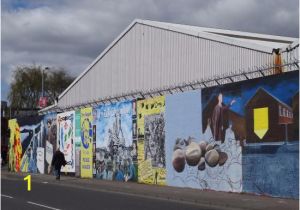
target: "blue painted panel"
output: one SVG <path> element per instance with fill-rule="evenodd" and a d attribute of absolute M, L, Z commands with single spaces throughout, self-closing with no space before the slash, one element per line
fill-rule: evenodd
<path fill-rule="evenodd" d="M 274 145 L 258 145 L 245 146 L 243 149 L 242 164 L 243 162 L 243 192 L 253 192 L 259 194 L 265 194 L 273 196 L 297 198 L 299 197 L 299 156 L 299 143 L 297 142 L 292 144 Z"/>
<path fill-rule="evenodd" d="M 190 167 L 186 166 L 186 169 L 181 173 L 176 173 L 172 165 L 172 158 L 174 145 L 177 138 L 182 138 L 186 139 L 190 136 L 193 137 L 199 141 L 201 138 L 202 129 L 201 96 L 201 91 L 192 91 L 188 92 L 166 96 L 166 110 L 165 115 L 166 119 L 165 123 L 166 135 L 166 158 L 167 180 L 167 184 L 171 186 L 188 187 L 199 188 L 199 183 L 197 179 L 191 174 L 197 175 L 198 170 L 194 167 Z"/>

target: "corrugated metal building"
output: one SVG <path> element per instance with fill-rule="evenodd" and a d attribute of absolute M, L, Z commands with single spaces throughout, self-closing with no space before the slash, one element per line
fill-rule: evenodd
<path fill-rule="evenodd" d="M 299 46 L 298 39 L 293 38 L 233 31 L 198 27 L 159 22 L 144 20 L 135 20 L 96 58 L 59 97 L 57 104 L 46 108 L 43 111 L 49 110 L 55 107 L 64 109 L 106 99 L 139 92 L 143 93 L 194 82 L 208 80 L 216 75 L 233 74 L 259 67 L 273 65 L 276 57 L 276 53 L 282 51 L 283 63 L 298 61 L 298 50 L 293 50 Z"/>

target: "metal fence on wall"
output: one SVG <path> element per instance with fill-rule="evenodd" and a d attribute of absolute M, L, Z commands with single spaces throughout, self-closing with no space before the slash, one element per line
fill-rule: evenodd
<path fill-rule="evenodd" d="M 192 82 L 179 84 L 175 86 L 170 86 L 158 89 L 152 89 L 147 91 L 143 91 L 133 92 L 128 94 L 109 96 L 111 97 L 100 98 L 90 101 L 85 101 L 79 104 L 75 104 L 71 106 L 62 107 L 58 107 L 54 105 L 46 109 L 40 111 L 39 114 L 44 114 L 54 112 L 61 112 L 78 109 L 86 107 L 93 107 L 97 106 L 101 104 L 107 104 L 117 102 L 124 100 L 135 99 L 141 99 L 175 93 L 215 86 L 227 84 L 237 82 L 273 75 L 279 68 L 281 72 L 299 71 L 299 59 L 288 59 L 289 62 L 281 65 L 268 65 L 257 67 L 256 66 L 250 69 L 237 71 L 239 73 L 231 73 L 219 75 L 213 77 L 209 79 L 203 80 L 196 80 Z"/>

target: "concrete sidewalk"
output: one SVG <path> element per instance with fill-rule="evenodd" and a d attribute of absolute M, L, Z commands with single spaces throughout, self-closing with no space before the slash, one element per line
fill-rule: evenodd
<path fill-rule="evenodd" d="M 34 188 L 34 184 L 35 182 L 66 186 L 77 188 L 82 188 L 96 191 L 109 192 L 120 194 L 131 194 L 137 196 L 149 197 L 182 202 L 197 204 L 202 206 L 213 207 L 217 209 L 247 209 L 256 210 L 260 209 L 265 210 L 280 210 L 284 209 L 289 210 L 299 210 L 299 200 L 276 198 L 265 196 L 261 196 L 242 193 L 236 193 L 220 192 L 205 190 L 199 190 L 187 188 L 182 188 L 163 186 L 149 185 L 134 183 L 126 183 L 93 179 L 82 179 L 74 177 L 62 176 L 60 181 L 56 181 L 54 176 L 37 174 L 32 174 L 32 188 Z M 6 169 L 2 168 L 1 173 L 1 179 L 22 179 L 29 174 L 26 173 L 18 173 L 8 172 Z"/>

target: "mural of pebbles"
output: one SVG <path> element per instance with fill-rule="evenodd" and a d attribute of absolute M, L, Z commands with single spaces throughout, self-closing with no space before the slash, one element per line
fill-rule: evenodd
<path fill-rule="evenodd" d="M 186 164 L 190 166 L 197 166 L 200 171 L 205 170 L 207 164 L 210 167 L 214 167 L 218 165 L 220 166 L 224 165 L 228 158 L 228 155 L 224 152 L 222 152 L 218 144 L 214 143 L 209 144 L 205 141 L 200 141 L 200 144 L 196 143 L 194 138 L 189 137 L 188 140 L 178 138 L 174 147 L 172 162 L 173 168 L 179 173 L 183 171 Z"/>

